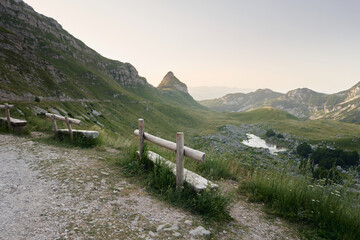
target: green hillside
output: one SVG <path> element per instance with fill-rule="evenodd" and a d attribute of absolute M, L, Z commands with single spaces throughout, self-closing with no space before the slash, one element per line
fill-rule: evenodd
<path fill-rule="evenodd" d="M 14 103 L 17 108 L 11 111 L 13 116 L 29 120 L 29 130 L 51 131 L 51 122 L 42 117 L 44 112 L 53 112 L 82 119 L 83 123 L 82 128 L 101 129 L 111 135 L 115 133 L 127 138 L 137 126 L 137 118 L 145 118 L 147 131 L 172 140 L 176 131 L 185 131 L 187 140 L 191 136 L 217 132 L 220 127 L 225 125 L 260 124 L 266 127 L 270 126 L 281 132 L 287 132 L 315 140 L 337 139 L 337 135 L 346 136 L 350 139 L 358 136 L 360 130 L 358 126 L 323 120 L 312 121 L 298 119 L 289 113 L 272 108 L 266 108 L 240 113 L 223 113 L 210 111 L 196 102 L 187 92 L 187 87 L 171 72 L 167 73 L 158 89 L 147 83 L 146 79 L 140 76 L 131 64 L 104 58 L 67 32 L 54 20 L 37 13 L 25 3 L 8 0 L 0 5 L 1 18 L 0 59 L 0 102 Z M 253 108 L 260 106 L 259 100 L 269 102 L 284 95 L 267 89 L 263 89 L 249 94 L 231 95 L 233 101 L 239 97 L 247 97 Z M 288 94 L 288 98 L 302 96 L 304 91 Z M 331 100 L 337 104 L 340 100 L 335 97 L 328 97 L 327 102 Z M 351 120 L 357 118 L 356 110 L 352 110 Z M 351 96 L 356 96 L 358 88 L 353 88 Z M 339 94 L 341 99 L 349 92 Z M 36 102 L 35 98 L 41 100 Z"/>

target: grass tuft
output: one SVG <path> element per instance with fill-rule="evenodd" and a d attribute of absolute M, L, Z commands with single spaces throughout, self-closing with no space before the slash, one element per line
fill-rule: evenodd
<path fill-rule="evenodd" d="M 225 222 L 231 219 L 228 208 L 230 201 L 228 197 L 224 197 L 217 191 L 208 189 L 199 193 L 198 193 L 190 186 L 185 182 L 183 187 L 176 187 L 176 179 L 168 166 L 160 162 L 154 163 L 147 158 L 145 153 L 140 160 L 136 151 L 136 146 L 134 146 L 129 149 L 128 155 L 124 159 L 119 159 L 117 163 L 121 166 L 126 169 L 127 176 L 133 176 L 140 177 L 150 192 L 154 193 L 157 197 L 174 205 L 188 210 L 196 214 L 198 214 L 209 220 L 219 222 Z"/>
<path fill-rule="evenodd" d="M 359 239 L 360 235 L 360 208 L 359 204 L 360 196 L 351 192 L 345 190 L 344 186 L 336 185 L 330 186 L 326 186 L 320 181 L 313 183 L 310 182 L 311 180 L 305 177 L 287 175 L 271 170 L 262 170 L 256 172 L 242 183 L 241 190 L 250 193 L 250 200 L 264 202 L 268 208 L 276 214 L 291 220 L 297 221 L 300 220 L 315 226 L 320 236 L 329 239 Z"/>

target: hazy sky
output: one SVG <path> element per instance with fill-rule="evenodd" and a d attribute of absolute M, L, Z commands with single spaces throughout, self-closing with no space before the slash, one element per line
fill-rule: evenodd
<path fill-rule="evenodd" d="M 105 57 L 131 63 L 151 84 L 157 86 L 167 72 L 171 70 L 178 78 L 189 86 L 224 86 L 242 88 L 270 88 L 277 91 L 283 92 L 300 87 L 307 87 L 317 91 L 331 93 L 347 89 L 360 81 L 360 0 L 200 0 L 68 0 L 24 0 L 37 11 L 58 21 L 66 30 Z"/>

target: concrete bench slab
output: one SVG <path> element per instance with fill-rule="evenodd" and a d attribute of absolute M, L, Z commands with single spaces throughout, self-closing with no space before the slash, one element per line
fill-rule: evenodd
<path fill-rule="evenodd" d="M 20 128 L 26 126 L 27 122 L 26 120 L 22 120 L 13 118 L 10 118 L 11 125 L 15 128 Z M 1 117 L 0 117 L 0 120 L 1 122 L 5 122 L 6 124 L 7 120 L 8 119 Z"/>
<path fill-rule="evenodd" d="M 218 188 L 218 185 L 212 182 L 193 172 L 184 168 L 184 171 L 185 181 L 193 187 L 196 192 L 200 192 L 204 190 L 208 187 L 212 188 L 210 189 Z M 153 151 L 148 151 L 147 156 L 152 162 L 156 163 L 156 161 L 160 161 L 169 166 L 175 176 L 176 174 L 176 164 L 167 160 L 156 153 L 152 152 Z M 139 155 L 139 150 L 138 153 Z"/>
<path fill-rule="evenodd" d="M 99 136 L 99 132 L 98 131 L 82 130 L 72 130 L 73 134 L 75 135 L 79 135 L 83 136 L 87 138 L 92 138 L 94 139 L 98 137 Z M 69 134 L 69 130 L 67 129 L 58 129 L 57 131 L 60 133 Z"/>

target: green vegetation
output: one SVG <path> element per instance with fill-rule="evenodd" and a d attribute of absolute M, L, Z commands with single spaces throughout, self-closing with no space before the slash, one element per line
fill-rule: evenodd
<path fill-rule="evenodd" d="M 307 224 L 310 224 L 318 229 L 318 235 L 327 239 L 357 239 L 360 235 L 360 208 L 358 204 L 360 200 L 360 196 L 347 191 L 347 187 L 336 185 L 330 188 L 325 186 L 323 181 L 310 182 L 305 176 L 293 176 L 281 174 L 277 171 L 267 171 L 261 170 L 256 172 L 243 181 L 241 189 L 250 194 L 250 199 L 254 201 L 260 201 L 265 203 L 268 209 L 270 209 L 273 213 L 294 221 L 301 221 Z M 317 238 L 313 235 L 308 238 Z"/>
<path fill-rule="evenodd" d="M 270 130 L 267 130 L 266 135 L 268 137 L 272 137 L 276 135 L 276 134 L 272 129 L 268 129 Z"/>
<path fill-rule="evenodd" d="M 333 167 L 334 166 L 340 166 L 343 168 L 348 168 L 355 165 L 359 164 L 359 155 L 356 151 L 348 152 L 339 149 L 319 148 L 313 152 L 311 156 L 311 160 L 313 161 L 313 164 L 319 164 L 319 167 L 326 168 L 324 169 L 329 169 Z"/>
<path fill-rule="evenodd" d="M 312 153 L 312 149 L 310 145 L 308 143 L 304 142 L 297 146 L 297 150 L 296 148 L 298 154 L 303 157 L 306 158 Z"/>
<path fill-rule="evenodd" d="M 185 183 L 183 187 L 176 187 L 176 180 L 169 167 L 160 162 L 155 164 L 147 158 L 145 153 L 140 160 L 136 152 L 136 148 L 130 148 L 128 156 L 124 158 L 118 159 L 117 164 L 123 167 L 126 171 L 129 177 L 135 177 L 140 178 L 143 184 L 147 186 L 148 190 L 152 192 L 161 199 L 188 210 L 192 211 L 193 213 L 200 214 L 207 219 L 219 222 L 225 222 L 231 219 L 228 208 L 229 198 L 223 196 L 217 191 L 208 189 L 199 193 L 195 192 L 192 187 Z"/>
<path fill-rule="evenodd" d="M 213 220 L 224 222 L 230 219 L 228 210 L 229 198 L 223 196 L 218 192 L 209 190 L 198 194 L 186 185 L 178 190 L 175 186 L 175 179 L 166 166 L 152 163 L 144 157 L 140 162 L 132 146 L 131 136 L 137 127 L 138 118 L 145 118 L 145 131 L 163 138 L 174 141 L 176 132 L 180 131 L 184 132 L 186 145 L 206 152 L 207 158 L 204 164 L 185 160 L 185 167 L 213 180 L 229 179 L 241 181 L 243 190 L 252 195 L 251 199 L 265 202 L 275 213 L 290 219 L 303 221 L 317 227 L 320 235 L 332 239 L 340 238 L 347 239 L 359 237 L 359 206 L 353 203 L 359 200 L 359 196 L 348 190 L 348 185 L 342 187 L 328 183 L 350 181 L 347 177 L 339 173 L 335 166 L 359 170 L 358 161 L 360 149 L 360 125 L 350 124 L 327 119 L 319 120 L 307 120 L 299 119 L 287 112 L 267 107 L 239 113 L 233 112 L 220 113 L 211 111 L 197 103 L 190 95 L 173 89 L 174 83 L 161 90 L 148 86 L 144 78 L 140 77 L 130 64 L 104 58 L 70 35 L 65 30 L 52 28 L 52 23 L 45 18 L 33 13 L 32 17 L 50 27 L 45 31 L 29 24 L 27 18 L 16 19 L 5 11 L 2 17 L 12 31 L 0 26 L 0 31 L 5 36 L 0 41 L 8 47 L 1 49 L 0 68 L 1 77 L 0 90 L 20 96 L 33 96 L 22 101 L 14 101 L 15 108 L 11 110 L 11 117 L 28 120 L 25 132 L 43 132 L 53 136 L 51 120 L 44 118 L 44 112 L 57 112 L 64 116 L 81 119 L 83 124 L 78 128 L 101 131 L 100 138 L 95 140 L 75 136 L 75 141 L 70 141 L 68 136 L 46 137 L 39 140 L 48 143 L 68 147 L 95 147 L 99 150 L 106 148 L 117 148 L 123 156 L 130 149 L 127 155 L 118 159 L 118 163 L 127 173 L 159 198 Z M 301 173 L 307 175 L 313 174 L 311 180 L 299 175 L 297 163 L 280 156 L 283 163 L 270 159 L 276 170 L 272 170 L 269 164 L 262 166 L 254 164 L 261 161 L 257 152 L 250 150 L 238 152 L 230 150 L 221 154 L 211 152 L 212 147 L 205 142 L 193 141 L 194 137 L 210 134 L 217 134 L 222 126 L 229 125 L 240 126 L 244 124 L 250 124 L 262 129 L 269 129 L 266 135 L 276 142 L 285 142 L 284 136 L 295 135 L 302 142 L 306 141 L 311 144 L 332 143 L 335 149 L 340 148 L 345 150 L 320 149 L 311 154 L 311 161 L 303 160 L 300 167 Z M 306 105 L 322 104 L 326 102 L 328 106 L 344 101 L 342 96 L 318 94 L 314 94 L 306 101 Z M 254 97 L 253 107 L 262 106 L 256 96 L 268 99 L 276 99 L 284 94 L 272 92 L 268 90 L 260 90 L 248 95 Z M 274 100 L 267 103 L 280 105 L 292 109 L 296 108 L 308 114 L 308 109 L 299 103 L 282 100 Z M 310 144 L 304 143 L 297 148 L 298 154 L 305 158 L 309 157 L 311 150 Z M 359 122 L 359 112 L 355 109 L 347 113 L 346 121 Z M 172 161 L 172 155 L 160 149 L 161 155 Z M 218 99 L 213 103 L 216 108 L 222 107 L 222 100 Z M 1 124 L 0 131 L 9 133 L 6 124 Z M 20 42 L 28 54 L 22 54 L 18 47 Z M 227 96 L 233 100 L 245 94 Z M 67 128 L 63 122 L 58 122 L 58 128 Z M 290 172 L 295 176 L 279 173 L 279 171 Z M 50 34 L 53 29 L 57 34 Z"/>

